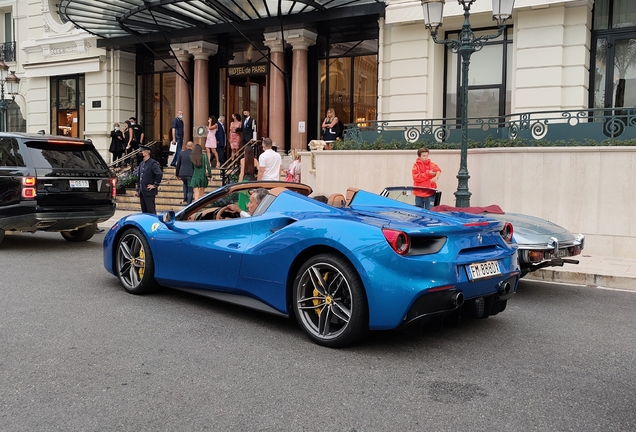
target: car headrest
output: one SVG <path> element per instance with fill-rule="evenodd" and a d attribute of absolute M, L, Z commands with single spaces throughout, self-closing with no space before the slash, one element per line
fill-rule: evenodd
<path fill-rule="evenodd" d="M 329 196 L 328 200 L 328 204 L 334 207 L 345 207 L 346 205 L 346 201 L 345 196 L 339 193 L 334 193 Z"/>
<path fill-rule="evenodd" d="M 349 187 L 347 190 L 346 195 L 346 201 L 347 205 L 349 205 L 353 199 L 356 194 L 359 190 L 358 188 Z"/>

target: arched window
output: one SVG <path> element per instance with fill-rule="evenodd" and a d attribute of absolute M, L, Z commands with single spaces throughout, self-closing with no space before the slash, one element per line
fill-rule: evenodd
<path fill-rule="evenodd" d="M 593 108 L 636 107 L 636 2 L 632 0 L 596 0 L 594 4 L 592 40 L 592 60 L 590 70 L 590 97 L 589 106 Z"/>

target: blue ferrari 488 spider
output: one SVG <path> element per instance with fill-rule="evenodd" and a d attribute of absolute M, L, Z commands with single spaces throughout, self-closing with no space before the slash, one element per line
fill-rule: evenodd
<path fill-rule="evenodd" d="M 117 222 L 104 238 L 104 263 L 107 270 L 118 278 L 126 291 L 133 294 L 148 293 L 159 285 L 182 290 L 285 316 L 294 316 L 308 336 L 317 344 L 333 347 L 348 345 L 360 339 L 370 330 L 393 329 L 419 325 L 434 318 L 450 324 L 462 317 L 485 318 L 503 311 L 509 298 L 515 294 L 520 272 L 511 224 L 478 215 L 459 217 L 426 211 L 367 191 L 350 189 L 346 196 L 335 194 L 326 203 L 310 198 L 311 188 L 307 185 L 279 182 L 248 182 L 223 186 L 176 213 L 130 215 Z"/>

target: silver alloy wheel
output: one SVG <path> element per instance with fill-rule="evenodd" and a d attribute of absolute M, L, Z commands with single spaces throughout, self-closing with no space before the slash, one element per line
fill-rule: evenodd
<path fill-rule="evenodd" d="M 298 285 L 296 302 L 297 314 L 303 326 L 316 339 L 327 341 L 336 339 L 346 331 L 351 319 L 354 298 L 349 283 L 343 273 L 331 264 L 324 262 L 317 262 L 306 269 L 302 275 Z"/>
<path fill-rule="evenodd" d="M 128 232 L 120 239 L 117 251 L 117 268 L 118 276 L 121 282 L 127 290 L 135 290 L 140 289 L 146 267 L 146 251 L 143 243 L 137 233 L 133 232 Z"/>

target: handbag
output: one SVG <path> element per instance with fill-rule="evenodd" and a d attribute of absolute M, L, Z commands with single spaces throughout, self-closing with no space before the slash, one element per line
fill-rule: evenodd
<path fill-rule="evenodd" d="M 177 143 L 175 142 L 171 142 L 170 145 L 169 151 L 174 153 L 175 152 L 177 151 Z"/>

